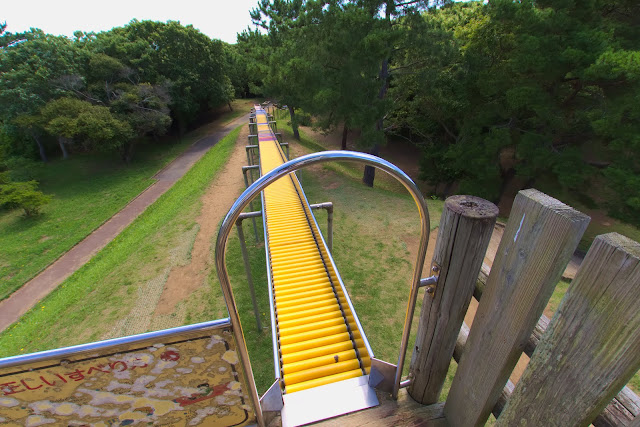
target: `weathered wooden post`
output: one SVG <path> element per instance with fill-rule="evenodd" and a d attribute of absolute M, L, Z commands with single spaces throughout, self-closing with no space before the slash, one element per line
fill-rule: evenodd
<path fill-rule="evenodd" d="M 492 203 L 480 198 L 471 196 L 453 196 L 446 200 L 440 223 L 432 266 L 440 272 L 437 287 L 425 293 L 409 375 L 412 379 L 408 392 L 413 399 L 423 404 L 437 403 L 453 353 L 457 337 L 470 301 L 498 213 L 498 208 Z"/>
<path fill-rule="evenodd" d="M 589 222 L 589 217 L 534 189 L 520 191 L 515 200 L 510 217 L 500 244 L 462 356 L 445 405 L 445 414 L 450 425 L 461 426 L 483 425 L 497 401 L 541 314 Z"/>
<path fill-rule="evenodd" d="M 528 367 L 518 383 L 498 421 L 498 426 L 522 426 L 563 425 L 588 426 L 640 368 L 640 311 L 637 304 L 640 299 L 640 244 L 616 233 L 610 233 L 596 238 L 569 289 L 532 357 Z"/>
<path fill-rule="evenodd" d="M 640 399 L 629 387 L 625 386 L 607 406 L 592 422 L 593 427 L 616 427 L 621 426 L 640 427 L 640 424 L 634 426 L 632 423 L 637 416 L 636 422 L 640 422 Z M 524 352 L 527 356 L 531 357 L 550 323 L 550 319 L 543 314 L 539 319 L 534 330 L 525 345 Z M 515 387 L 509 380 L 493 410 L 493 414 L 497 419 L 504 408 Z M 464 346 L 468 338 L 469 328 L 463 323 L 456 345 L 454 352 L 454 360 L 459 361 Z M 487 281 L 488 273 L 490 268 L 483 264 L 474 293 L 474 298 L 480 301 L 482 293 Z"/>

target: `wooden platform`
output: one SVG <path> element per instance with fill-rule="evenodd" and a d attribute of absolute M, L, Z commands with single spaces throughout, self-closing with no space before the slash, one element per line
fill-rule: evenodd
<path fill-rule="evenodd" d="M 444 402 L 433 405 L 424 406 L 414 401 L 407 393 L 406 389 L 401 389 L 397 401 L 393 401 L 389 393 L 377 392 L 380 405 L 376 407 L 355 413 L 345 415 L 321 422 L 313 424 L 314 426 L 333 427 L 378 426 L 405 426 L 444 427 L 448 426 L 443 414 Z M 272 427 L 280 426 L 280 418 L 276 417 L 268 426 Z"/>

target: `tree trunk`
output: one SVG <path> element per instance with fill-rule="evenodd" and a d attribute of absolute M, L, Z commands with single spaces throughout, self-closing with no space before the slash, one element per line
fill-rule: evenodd
<path fill-rule="evenodd" d="M 341 147 L 342 150 L 347 150 L 347 143 L 348 127 L 346 123 L 344 123 L 342 136 Z"/>
<path fill-rule="evenodd" d="M 454 183 L 455 182 L 449 181 L 447 182 L 446 183 L 443 192 L 443 198 L 445 199 L 451 195 Z"/>
<path fill-rule="evenodd" d="M 180 137 L 184 136 L 187 130 L 188 126 L 188 122 L 186 118 L 186 114 L 181 113 L 177 113 L 176 115 L 176 119 L 178 127 L 178 132 Z"/>
<path fill-rule="evenodd" d="M 44 147 L 39 138 L 37 135 L 33 135 L 33 138 L 38 146 L 39 150 L 39 153 L 42 161 L 46 163 L 48 161 Z"/>
<path fill-rule="evenodd" d="M 375 177 L 375 173 L 376 167 L 366 165 L 364 170 L 363 179 L 363 183 L 369 187 L 373 187 Z M 379 144 L 375 144 L 370 151 L 370 154 L 377 156 L 379 155 L 379 150 L 380 146 Z"/>
<path fill-rule="evenodd" d="M 232 110 L 233 112 L 233 109 L 231 103 L 232 102 L 228 102 L 228 106 L 231 112 Z"/>
<path fill-rule="evenodd" d="M 68 159 L 69 155 L 65 145 L 66 141 L 66 138 L 62 137 L 59 137 L 58 139 L 59 145 L 61 149 L 63 155 L 63 159 Z"/>
<path fill-rule="evenodd" d="M 132 159 L 134 150 L 134 143 L 135 142 L 131 141 L 124 144 L 121 150 L 121 158 L 125 163 L 125 164 L 129 165 Z"/>
<path fill-rule="evenodd" d="M 300 140 L 300 136 L 298 126 L 297 118 L 295 115 L 295 108 L 289 105 L 288 107 L 290 115 L 291 120 L 291 124 L 294 136 L 298 141 Z"/>
<path fill-rule="evenodd" d="M 378 95 L 378 99 L 384 99 L 389 87 L 389 70 L 388 72 L 389 59 L 385 58 L 382 62 L 379 74 L 379 78 L 383 82 Z M 365 166 L 363 178 L 363 182 L 369 187 L 373 187 L 375 176 L 375 168 L 371 166 Z M 376 130 L 379 132 L 383 132 L 383 138 L 387 138 L 384 135 L 384 128 L 383 119 L 381 116 L 376 123 Z M 379 152 L 379 144 L 376 143 L 371 149 L 370 154 L 378 156 Z M 389 3 L 387 6 L 387 21 L 390 22 L 390 14 Z"/>

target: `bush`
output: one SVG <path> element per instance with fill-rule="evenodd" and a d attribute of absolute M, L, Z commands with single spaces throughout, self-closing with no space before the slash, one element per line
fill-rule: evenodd
<path fill-rule="evenodd" d="M 43 167 L 43 163 L 40 161 L 36 161 L 23 157 L 10 157 L 1 162 L 2 164 L 0 168 L 6 168 L 9 172 L 10 181 L 26 181 L 33 180 L 37 173 Z"/>
<path fill-rule="evenodd" d="M 305 113 L 300 113 L 302 114 L 298 114 L 298 121 L 301 126 L 311 127 L 313 123 L 311 114 Z"/>
<path fill-rule="evenodd" d="M 6 173 L 0 175 L 0 205 L 9 209 L 18 208 L 23 209 L 26 216 L 31 217 L 40 213 L 40 208 L 51 201 L 51 196 L 46 195 L 37 189 L 38 184 L 35 180 L 23 182 L 13 182 L 9 180 Z"/>

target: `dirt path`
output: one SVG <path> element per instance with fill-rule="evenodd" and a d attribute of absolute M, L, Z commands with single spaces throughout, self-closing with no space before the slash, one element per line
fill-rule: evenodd
<path fill-rule="evenodd" d="M 206 279 L 212 266 L 212 251 L 213 239 L 217 232 L 218 226 L 221 220 L 244 189 L 244 184 L 241 171 L 246 162 L 244 146 L 248 135 L 248 127 L 244 126 L 238 138 L 238 142 L 229 160 L 223 169 L 212 182 L 202 199 L 202 209 L 196 221 L 199 227 L 191 253 L 190 262 L 185 265 L 173 267 L 170 272 L 154 314 L 155 317 L 172 313 L 178 303 L 186 299 L 190 294 L 206 284 Z"/>
<path fill-rule="evenodd" d="M 27 311 L 52 291 L 68 277 L 86 263 L 100 250 L 112 240 L 150 205 L 169 189 L 180 178 L 213 146 L 223 137 L 236 127 L 248 121 L 248 115 L 244 115 L 228 123 L 211 126 L 207 136 L 200 139 L 192 145 L 183 153 L 154 176 L 157 181 L 135 198 L 119 212 L 94 231 L 83 240 L 15 292 L 8 298 L 0 302 L 0 331 L 5 329 L 21 317 Z"/>

